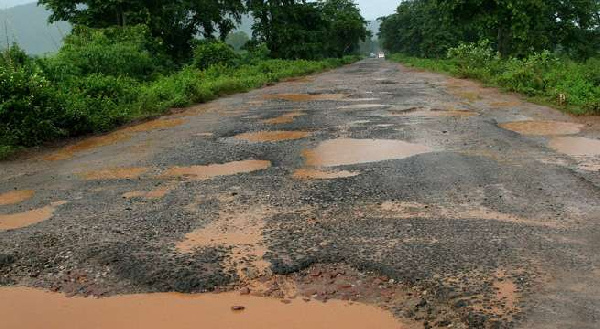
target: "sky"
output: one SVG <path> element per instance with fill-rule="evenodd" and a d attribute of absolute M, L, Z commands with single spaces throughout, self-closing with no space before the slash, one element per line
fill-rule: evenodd
<path fill-rule="evenodd" d="M 359 4 L 363 17 L 369 20 L 373 20 L 379 17 L 388 15 L 393 13 L 399 4 L 401 0 L 354 0 Z M 12 7 L 12 6 L 34 2 L 36 0 L 0 0 L 0 8 Z"/>

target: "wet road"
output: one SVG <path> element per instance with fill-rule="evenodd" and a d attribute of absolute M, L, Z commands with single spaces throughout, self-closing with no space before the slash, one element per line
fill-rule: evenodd
<path fill-rule="evenodd" d="M 413 70 L 381 60 L 367 60 L 329 72 L 290 81 L 203 105 L 174 111 L 171 115 L 50 150 L 32 152 L 21 159 L 0 163 L 0 285 L 32 286 L 73 295 L 109 296 L 133 293 L 231 291 L 292 301 L 350 300 L 387 309 L 407 328 L 599 328 L 600 320 L 600 119 L 572 117 L 471 82 Z M 13 288 L 0 288 L 0 297 L 18 294 Z"/>

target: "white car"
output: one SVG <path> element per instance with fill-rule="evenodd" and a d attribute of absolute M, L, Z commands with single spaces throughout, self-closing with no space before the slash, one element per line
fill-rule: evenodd
<path fill-rule="evenodd" d="M 378 54 L 378 58 L 383 59 L 385 59 L 385 54 L 382 52 Z"/>

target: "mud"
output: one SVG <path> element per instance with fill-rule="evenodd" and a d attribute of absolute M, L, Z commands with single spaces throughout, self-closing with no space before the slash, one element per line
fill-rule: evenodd
<path fill-rule="evenodd" d="M 128 199 L 137 198 L 141 198 L 151 200 L 155 200 L 164 198 L 168 194 L 175 188 L 175 184 L 166 184 L 166 185 L 158 187 L 150 191 L 135 191 L 127 192 L 122 195 L 123 198 Z"/>
<path fill-rule="evenodd" d="M 314 167 L 331 167 L 356 164 L 376 162 L 397 159 L 402 159 L 421 154 L 427 153 L 432 151 L 429 147 L 397 140 L 357 139 L 340 138 L 323 142 L 314 149 L 303 151 L 306 165 Z"/>
<path fill-rule="evenodd" d="M 600 139 L 596 139 L 581 137 L 557 137 L 559 138 L 554 138 L 549 142 L 549 146 L 557 151 L 568 155 L 575 156 L 600 156 Z"/>
<path fill-rule="evenodd" d="M 245 133 L 235 136 L 236 139 L 244 140 L 252 142 L 275 142 L 280 141 L 301 139 L 310 136 L 311 133 L 306 131 L 261 131 L 255 132 Z"/>
<path fill-rule="evenodd" d="M 221 164 L 214 164 L 202 166 L 180 167 L 175 167 L 168 169 L 161 174 L 160 178 L 177 178 L 193 180 L 206 180 L 221 176 L 226 176 L 252 172 L 267 169 L 271 166 L 271 162 L 264 160 L 245 160 L 241 161 L 237 161 Z"/>
<path fill-rule="evenodd" d="M 579 133 L 583 127 L 583 125 L 569 122 L 545 121 L 519 121 L 515 122 L 511 122 L 499 125 L 501 127 L 516 132 L 523 135 L 532 136 L 550 136 L 571 135 Z"/>
<path fill-rule="evenodd" d="M 0 194 L 0 205 L 7 205 L 20 203 L 30 199 L 35 195 L 35 191 L 31 190 L 19 190 L 15 191 L 12 191 Z"/>
<path fill-rule="evenodd" d="M 300 111 L 296 111 L 294 112 L 288 113 L 274 118 L 263 120 L 262 121 L 263 123 L 276 125 L 277 124 L 285 124 L 294 122 L 295 118 L 300 117 L 306 115 L 306 114 Z"/>
<path fill-rule="evenodd" d="M 4 231 L 9 230 L 26 227 L 31 225 L 45 221 L 51 218 L 58 207 L 67 203 L 63 201 L 52 202 L 50 205 L 41 208 L 19 213 L 9 214 L 0 214 L 0 231 Z"/>
<path fill-rule="evenodd" d="M 361 174 L 357 171 L 348 171 L 344 170 L 338 171 L 332 171 L 313 169 L 299 169 L 294 172 L 293 177 L 297 179 L 306 180 L 328 180 L 346 178 L 355 177 Z"/>
<path fill-rule="evenodd" d="M 246 296 L 241 296 L 236 292 L 217 294 L 185 295 L 173 293 L 134 295 L 105 298 L 69 298 L 57 293 L 52 293 L 30 288 L 14 287 L 0 289 L 0 315 L 4 327 L 26 329 L 45 328 L 49 329 L 102 328 L 120 329 L 141 328 L 149 329 L 156 328 L 190 329 L 199 327 L 215 329 L 246 328 L 316 328 L 361 328 L 402 329 L 401 324 L 389 313 L 371 306 L 355 303 L 331 300 L 327 303 L 307 302 L 297 299 L 284 303 L 277 299 Z"/>
<path fill-rule="evenodd" d="M 92 150 L 125 141 L 133 137 L 133 134 L 141 132 L 146 132 L 159 129 L 172 128 L 181 125 L 185 122 L 183 119 L 157 119 L 133 126 L 121 129 L 115 132 L 106 135 L 87 138 L 75 144 L 63 148 L 44 158 L 45 160 L 52 161 L 65 160 L 71 158 L 79 153 Z"/>
<path fill-rule="evenodd" d="M 113 169 L 105 169 L 96 171 L 92 171 L 79 174 L 79 176 L 86 180 L 116 180 L 133 179 L 137 179 L 145 173 L 149 171 L 149 168 L 115 168 Z"/>

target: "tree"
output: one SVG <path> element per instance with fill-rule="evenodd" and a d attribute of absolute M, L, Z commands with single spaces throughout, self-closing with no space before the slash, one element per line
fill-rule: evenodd
<path fill-rule="evenodd" d="M 231 32 L 227 37 L 225 41 L 225 42 L 231 46 L 237 51 L 241 50 L 244 45 L 249 41 L 250 41 L 250 38 L 246 32 L 242 31 L 239 31 L 235 32 Z"/>
<path fill-rule="evenodd" d="M 50 21 L 68 21 L 75 25 L 81 25 L 94 28 L 101 28 L 142 24 L 147 25 L 150 29 L 152 36 L 160 38 L 163 42 L 166 51 L 178 60 L 184 60 L 191 56 L 193 40 L 198 34 L 211 40 L 217 32 L 223 40 L 241 19 L 241 14 L 245 12 L 244 0 L 173 0 L 168 2 L 157 0 L 39 0 L 40 4 L 53 11 Z"/>
<path fill-rule="evenodd" d="M 333 56 L 340 57 L 346 54 L 354 52 L 359 48 L 359 43 L 365 40 L 372 35 L 367 29 L 367 21 L 361 16 L 360 11 L 355 3 L 351 0 L 327 0 L 320 3 L 321 12 L 328 25 L 326 41 L 327 47 L 327 52 Z"/>

